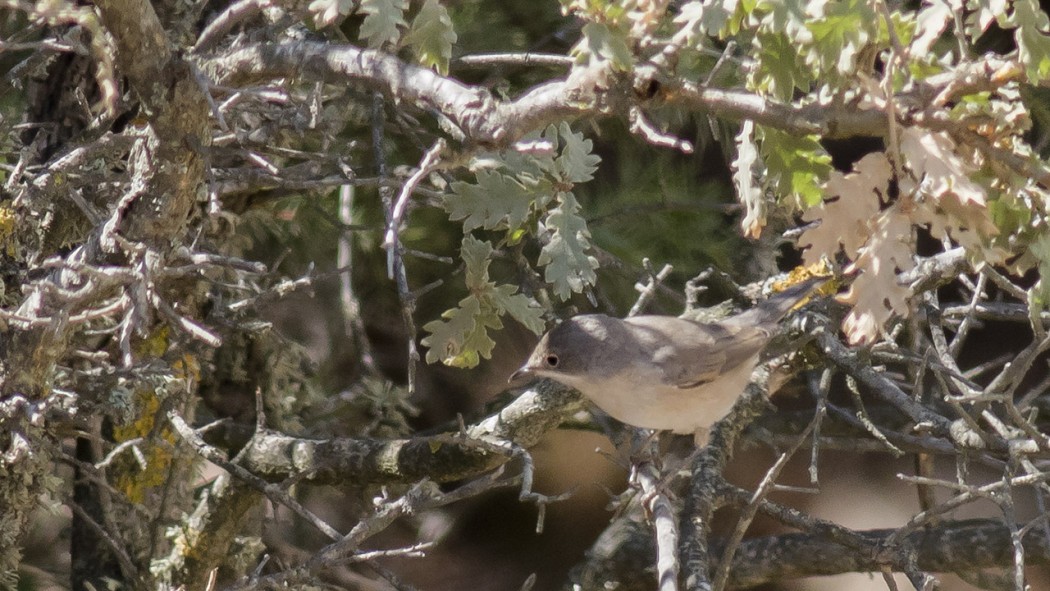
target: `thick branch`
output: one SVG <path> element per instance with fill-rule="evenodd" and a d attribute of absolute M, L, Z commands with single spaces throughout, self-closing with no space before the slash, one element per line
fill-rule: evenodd
<path fill-rule="evenodd" d="M 205 96 L 192 71 L 192 66 L 174 52 L 151 4 L 144 0 L 98 0 L 97 5 L 104 24 L 115 41 L 118 67 L 140 99 L 154 137 L 150 142 L 143 166 L 148 168 L 152 174 L 125 216 L 128 220 L 127 235 L 131 239 L 159 245 L 165 244 L 183 228 L 204 177 L 204 165 L 201 148 L 210 144 L 210 114 Z"/>
<path fill-rule="evenodd" d="M 688 83 L 677 84 L 670 80 L 664 97 L 668 102 L 704 111 L 733 120 L 750 120 L 765 126 L 796 134 L 817 135 L 828 138 L 843 138 L 857 136 L 882 136 L 887 130 L 886 114 L 873 110 L 830 109 L 822 105 L 800 106 L 773 101 L 748 92 L 699 86 Z"/>
<path fill-rule="evenodd" d="M 540 382 L 497 413 L 468 428 L 464 434 L 454 433 L 394 440 L 348 439 L 313 440 L 293 437 L 277 433 L 257 435 L 249 447 L 239 454 L 240 465 L 265 479 L 280 480 L 306 475 L 306 479 L 321 483 L 345 482 L 366 483 L 415 482 L 425 478 L 438 482 L 454 481 L 481 474 L 508 461 L 513 456 L 500 442 L 510 441 L 525 448 L 535 445 L 545 433 L 555 428 L 566 418 L 582 408 L 582 400 L 577 393 L 551 382 Z"/>
<path fill-rule="evenodd" d="M 242 46 L 228 54 L 205 60 L 205 66 L 218 84 L 240 84 L 259 79 L 296 77 L 311 81 L 346 82 L 356 83 L 369 90 L 378 91 L 395 100 L 410 103 L 424 110 L 435 111 L 454 125 L 464 140 L 488 146 L 506 146 L 530 131 L 558 121 L 575 118 L 595 111 L 588 98 L 606 75 L 603 68 L 578 68 L 566 79 L 540 85 L 515 101 L 501 102 L 486 89 L 467 85 L 426 68 L 408 64 L 386 53 L 351 46 L 309 42 L 293 42 L 280 44 L 258 44 Z"/>
<path fill-rule="evenodd" d="M 538 85 L 512 101 L 499 101 L 485 88 L 468 85 L 425 68 L 406 63 L 386 53 L 351 46 L 308 42 L 246 45 L 203 61 L 204 67 L 218 84 L 243 84 L 260 79 L 299 78 L 310 81 L 351 82 L 432 112 L 453 123 L 465 141 L 504 148 L 529 132 L 566 119 L 606 114 L 633 88 L 647 87 L 654 74 L 651 69 L 641 68 L 632 76 L 618 77 L 601 64 L 574 68 L 568 77 Z M 875 111 L 830 110 L 818 105 L 803 107 L 773 101 L 745 91 L 698 87 L 675 80 L 661 81 L 660 100 L 732 119 L 749 119 L 787 132 L 839 137 L 883 134 L 886 127 L 885 114 Z"/>
<path fill-rule="evenodd" d="M 793 533 L 748 540 L 742 544 L 733 562 L 731 585 L 735 587 L 749 587 L 786 579 L 857 572 L 878 572 L 881 568 L 875 557 L 857 552 L 828 540 L 825 536 L 805 533 Z M 989 520 L 953 521 L 908 535 L 906 546 L 915 550 L 920 570 L 932 572 L 971 572 L 979 569 L 1012 566 L 1013 551 L 1009 528 L 1001 522 Z M 1045 564 L 1050 562 L 1050 548 L 1042 528 L 1030 528 L 1024 539 L 1026 564 Z M 886 541 L 895 532 L 892 528 L 857 532 L 875 545 Z M 895 564 L 892 569 L 899 571 L 906 568 L 906 564 Z"/>
<path fill-rule="evenodd" d="M 793 579 L 851 573 L 880 572 L 884 566 L 879 561 L 887 556 L 855 549 L 831 539 L 825 532 L 788 533 L 745 540 L 737 550 L 730 573 L 729 588 L 746 588 Z M 1010 567 L 1014 558 L 1009 527 L 992 519 L 948 522 L 918 531 L 908 536 L 905 545 L 914 550 L 920 569 L 930 572 L 971 572 L 982 569 Z M 615 529 L 619 534 L 607 541 L 613 543 L 598 561 L 592 560 L 573 574 L 573 582 L 585 589 L 596 589 L 614 582 L 620 591 L 649 590 L 654 586 L 651 577 L 638 576 L 650 563 L 639 563 L 639 557 L 650 560 L 651 552 L 639 550 L 651 547 L 652 529 L 639 524 Z M 1029 529 L 1023 540 L 1026 564 L 1050 564 L 1050 546 L 1042 528 Z M 853 532 L 871 548 L 879 547 L 897 530 L 881 529 Z M 720 556 L 720 542 L 716 542 L 712 555 Z M 903 570 L 908 564 L 890 565 L 893 570 Z M 625 518 L 625 524 L 633 521 Z"/>
<path fill-rule="evenodd" d="M 204 165 L 199 148 L 210 141 L 208 112 L 202 91 L 191 74 L 189 65 L 175 55 L 150 3 L 145 0 L 101 0 L 95 4 L 115 44 L 119 68 L 139 96 L 149 123 L 148 139 L 138 141 L 138 155 L 130 163 L 136 190 L 128 194 L 111 217 L 113 229 L 136 241 L 154 245 L 165 252 L 184 227 L 204 177 Z M 6 363 L 0 379 L 0 400 L 13 404 L 25 399 L 37 401 L 46 399 L 55 384 L 55 367 L 68 352 L 69 340 L 76 326 L 68 321 L 73 314 L 94 304 L 97 298 L 62 298 L 76 290 L 92 291 L 73 274 L 59 270 L 25 288 L 25 297 L 15 315 L 28 318 L 54 318 L 47 326 L 0 331 L 0 355 Z M 0 439 L 25 445 L 4 447 L 0 463 L 22 475 L 15 479 L 0 479 L 10 484 L 0 487 L 0 499 L 13 515 L 4 521 L 5 536 L 0 536 L 0 556 L 17 556 L 16 546 L 26 525 L 25 506 L 15 500 L 37 497 L 46 485 L 44 474 L 48 459 L 41 441 L 63 430 L 51 428 L 49 415 L 34 415 L 30 422 L 21 418 L 11 421 L 6 409 L 0 409 Z M 65 259 L 76 263 L 96 263 L 107 257 L 100 245 L 101 228 L 97 228 L 92 238 L 71 252 Z M 119 224 L 121 217 L 127 218 L 127 224 Z"/>

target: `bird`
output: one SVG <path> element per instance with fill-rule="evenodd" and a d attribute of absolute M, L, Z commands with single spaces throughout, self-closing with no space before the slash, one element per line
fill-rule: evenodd
<path fill-rule="evenodd" d="M 716 322 L 704 322 L 671 316 L 643 315 L 620 319 L 601 314 L 578 315 L 562 322 L 543 336 L 524 365 L 510 377 L 511 382 L 529 378 L 547 378 L 577 390 L 605 413 L 622 422 L 637 427 L 694 435 L 698 444 L 705 441 L 708 428 L 727 414 L 746 387 L 765 347 L 777 332 L 778 324 L 789 312 L 804 303 L 813 291 L 828 280 L 817 278 L 797 284 L 765 300 L 752 309 Z"/>

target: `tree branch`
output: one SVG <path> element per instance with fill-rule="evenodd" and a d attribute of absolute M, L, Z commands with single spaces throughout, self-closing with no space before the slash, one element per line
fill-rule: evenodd
<path fill-rule="evenodd" d="M 396 100 L 408 102 L 423 110 L 434 111 L 454 125 L 458 140 L 493 147 L 507 147 L 527 133 L 558 121 L 611 113 L 610 106 L 629 96 L 632 88 L 646 87 L 657 76 L 652 68 L 641 67 L 631 75 L 616 75 L 603 65 L 578 66 L 566 77 L 537 85 L 514 100 L 499 101 L 485 88 L 468 85 L 425 68 L 408 64 L 387 53 L 355 47 L 304 41 L 273 44 L 246 44 L 231 51 L 202 59 L 202 67 L 218 85 L 245 84 L 262 79 L 299 78 L 309 81 L 352 82 Z M 794 133 L 817 134 L 835 138 L 884 134 L 886 126 L 885 114 L 877 111 L 830 110 L 820 105 L 802 107 L 778 102 L 744 91 L 701 87 L 674 79 L 660 79 L 659 100 L 731 119 L 751 119 L 759 123 Z"/>
<path fill-rule="evenodd" d="M 453 433 L 389 440 L 337 438 L 326 440 L 303 439 L 276 433 L 259 433 L 239 455 L 240 465 L 261 477 L 272 480 L 300 477 L 319 483 L 347 482 L 390 483 L 412 483 L 424 478 L 437 482 L 448 482 L 478 475 L 501 465 L 513 457 L 499 442 L 509 440 L 524 448 L 534 446 L 545 433 L 555 428 L 565 419 L 582 408 L 583 403 L 578 393 L 552 382 L 541 381 L 498 412 L 467 428 L 466 433 Z"/>
<path fill-rule="evenodd" d="M 878 572 L 883 566 L 876 558 L 830 541 L 822 534 L 793 533 L 746 540 L 737 551 L 732 569 L 731 586 L 741 588 L 787 579 L 857 572 Z M 987 568 L 1005 568 L 1013 566 L 1014 556 L 1010 529 L 1002 522 L 990 520 L 952 521 L 920 530 L 909 535 L 903 544 L 915 550 L 919 569 L 931 572 L 972 571 Z M 1023 539 L 1026 564 L 1050 564 L 1050 546 L 1042 528 L 1030 528 Z M 897 531 L 893 528 L 856 532 L 876 546 L 890 538 Z M 893 571 L 903 571 L 908 564 L 892 564 Z"/>
<path fill-rule="evenodd" d="M 487 89 L 470 86 L 438 74 L 427 68 L 408 64 L 384 52 L 362 49 L 349 45 L 304 42 L 248 44 L 226 54 L 204 59 L 201 66 L 219 85 L 244 84 L 254 80 L 293 77 L 311 81 L 352 82 L 396 100 L 410 103 L 421 109 L 438 113 L 455 127 L 451 130 L 460 140 L 492 147 L 508 146 L 528 132 L 546 125 L 593 112 L 592 103 L 585 95 L 593 91 L 608 74 L 603 67 L 577 68 L 565 79 L 540 85 L 513 102 L 498 101 Z"/>

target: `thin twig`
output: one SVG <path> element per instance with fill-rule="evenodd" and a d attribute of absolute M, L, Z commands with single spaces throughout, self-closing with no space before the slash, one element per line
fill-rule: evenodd
<path fill-rule="evenodd" d="M 969 309 L 956 331 L 956 334 L 948 348 L 948 353 L 953 359 L 957 359 L 968 334 L 975 320 L 975 311 L 978 303 L 984 296 L 984 291 L 988 278 L 987 274 L 981 273 L 978 278 L 976 287 L 968 307 Z"/>
<path fill-rule="evenodd" d="M 229 6 L 204 28 L 191 52 L 198 53 L 208 50 L 221 36 L 238 24 L 272 6 L 271 0 L 238 0 Z"/>
<path fill-rule="evenodd" d="M 658 273 L 654 273 L 653 265 L 648 258 L 643 258 L 643 267 L 649 276 L 649 278 L 646 284 L 637 283 L 634 288 L 639 292 L 639 296 L 634 304 L 628 313 L 628 317 L 636 316 L 642 312 L 655 295 L 658 288 L 666 279 L 674 269 L 671 265 L 665 265 Z"/>
<path fill-rule="evenodd" d="M 453 60 L 452 65 L 475 68 L 510 65 L 517 66 L 525 66 L 536 65 L 569 68 L 576 62 L 572 57 L 559 54 L 546 54 L 526 52 L 524 53 L 498 53 L 465 55 Z"/>
<path fill-rule="evenodd" d="M 628 110 L 629 130 L 639 136 L 647 142 L 655 146 L 674 149 L 686 154 L 691 154 L 694 149 L 691 142 L 668 134 L 659 130 L 649 121 L 641 107 L 633 104 Z"/>
<path fill-rule="evenodd" d="M 401 315 L 407 334 L 407 386 L 409 394 L 414 394 L 416 385 L 416 375 L 420 358 L 416 342 L 416 329 L 413 316 L 415 308 L 415 299 L 410 288 L 399 244 L 393 244 L 387 251 L 387 265 L 388 277 L 394 279 L 401 305 Z M 387 178 L 387 167 L 383 140 L 384 136 L 384 96 L 377 91 L 373 96 L 371 116 L 373 155 L 376 161 L 379 179 Z M 380 193 L 386 214 L 388 228 L 392 224 L 394 216 L 394 203 L 391 189 L 381 183 Z"/>
<path fill-rule="evenodd" d="M 399 242 L 398 237 L 402 220 L 405 214 L 410 197 L 422 179 L 439 167 L 441 155 L 448 146 L 443 138 L 439 138 L 425 154 L 418 168 L 405 182 L 391 212 L 384 238 L 383 247 L 387 249 L 397 249 Z"/>
<path fill-rule="evenodd" d="M 789 461 L 807 440 L 810 434 L 821 422 L 823 416 L 819 411 L 799 436 L 792 447 L 780 455 L 775 463 L 768 470 L 746 506 L 738 518 L 737 523 L 727 542 L 713 580 L 712 591 L 723 591 L 727 585 L 734 556 L 748 528 L 759 511 L 761 502 L 773 489 L 776 480 Z"/>
<path fill-rule="evenodd" d="M 86 512 L 76 501 L 68 504 L 77 517 L 91 529 L 94 534 L 100 538 L 114 555 L 120 567 L 122 572 L 128 581 L 136 581 L 139 577 L 138 570 L 131 558 L 127 553 L 124 546 L 112 537 L 109 532 L 93 519 L 91 515 Z"/>
<path fill-rule="evenodd" d="M 680 566 L 677 555 L 679 542 L 678 527 L 676 522 L 677 513 L 665 489 L 666 485 L 655 463 L 655 451 L 652 443 L 643 446 L 643 455 L 636 460 L 632 461 L 631 478 L 639 487 L 643 506 L 651 517 L 656 545 L 656 571 L 659 591 L 677 591 Z M 633 429 L 634 437 L 643 437 L 641 430 Z"/>
<path fill-rule="evenodd" d="M 361 307 L 353 287 L 353 238 L 350 232 L 344 230 L 340 232 L 337 247 L 337 267 L 347 270 L 339 275 L 340 301 L 345 333 L 356 345 L 364 371 L 372 375 L 379 375 L 370 343 L 361 314 Z M 339 191 L 339 221 L 345 228 L 354 226 L 353 206 L 355 187 L 351 184 L 343 184 Z"/>

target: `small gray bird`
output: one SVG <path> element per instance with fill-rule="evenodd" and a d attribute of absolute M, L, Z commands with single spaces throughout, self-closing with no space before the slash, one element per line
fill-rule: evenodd
<path fill-rule="evenodd" d="M 639 427 L 695 434 L 699 443 L 709 427 L 726 415 L 745 388 L 764 348 L 777 330 L 777 323 L 827 279 L 805 281 L 769 298 L 752 309 L 717 322 L 706 323 L 668 316 L 642 316 L 620 319 L 598 314 L 576 316 L 561 323 L 542 338 L 525 364 L 510 377 L 512 381 L 522 377 L 545 377 L 576 389 L 605 412 L 622 422 Z"/>

